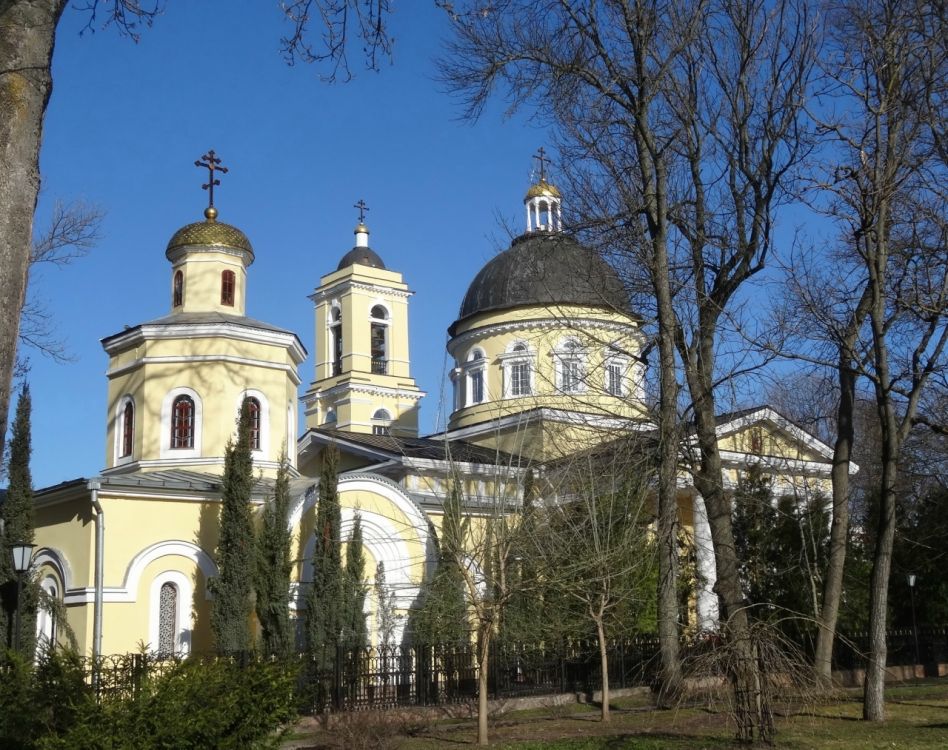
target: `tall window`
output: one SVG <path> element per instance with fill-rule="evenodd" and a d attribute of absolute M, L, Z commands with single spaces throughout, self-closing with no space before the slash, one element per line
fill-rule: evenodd
<path fill-rule="evenodd" d="M 528 362 L 515 362 L 510 366 L 511 382 L 511 396 L 517 396 L 528 395 L 531 393 L 530 380 L 530 366 Z"/>
<path fill-rule="evenodd" d="M 122 415 L 122 437 L 120 457 L 126 457 L 132 455 L 134 430 L 134 407 L 131 400 L 126 402 Z"/>
<path fill-rule="evenodd" d="M 177 649 L 177 629 L 178 589 L 173 583 L 167 582 L 161 585 L 159 600 L 158 649 L 159 655 L 172 655 Z"/>
<path fill-rule="evenodd" d="M 183 303 L 183 288 L 184 284 L 183 279 L 183 272 L 179 270 L 175 272 L 173 279 L 173 307 L 180 307 Z"/>
<path fill-rule="evenodd" d="M 583 390 L 583 354 L 579 343 L 574 340 L 568 340 L 556 351 L 559 391 L 566 393 L 575 393 Z"/>
<path fill-rule="evenodd" d="M 341 310 L 337 307 L 333 307 L 331 313 L 330 333 L 331 341 L 331 360 L 332 366 L 331 375 L 333 376 L 341 374 L 343 352 L 343 340 L 342 319 Z"/>
<path fill-rule="evenodd" d="M 485 380 L 486 358 L 484 352 L 478 348 L 472 351 L 468 356 L 466 366 L 466 373 L 467 387 L 466 400 L 468 404 L 477 404 L 482 403 L 485 399 Z"/>
<path fill-rule="evenodd" d="M 371 350 L 371 373 L 376 374 L 388 374 L 387 329 L 388 329 L 387 320 L 388 316 L 387 311 L 382 305 L 376 305 L 371 308 L 370 314 L 371 320 L 370 344 Z"/>
<path fill-rule="evenodd" d="M 252 450 L 260 450 L 261 420 L 261 408 L 260 401 L 254 397 L 247 397 L 244 401 L 249 413 L 250 425 L 250 440 Z"/>
<path fill-rule="evenodd" d="M 512 397 L 528 395 L 532 394 L 532 370 L 530 360 L 530 352 L 526 344 L 522 342 L 517 342 L 508 348 L 507 352 L 501 356 L 504 368 L 504 388 L 506 397 Z"/>
<path fill-rule="evenodd" d="M 221 275 L 221 305 L 234 306 L 235 295 L 236 277 L 234 272 L 230 270 L 224 270 Z"/>
<path fill-rule="evenodd" d="M 623 396 L 622 378 L 623 364 L 616 361 L 609 361 L 606 366 L 605 379 L 606 390 L 609 395 L 616 396 Z"/>
<path fill-rule="evenodd" d="M 190 449 L 194 447 L 195 404 L 192 398 L 186 395 L 180 395 L 174 399 L 172 407 L 171 434 L 171 449 Z"/>

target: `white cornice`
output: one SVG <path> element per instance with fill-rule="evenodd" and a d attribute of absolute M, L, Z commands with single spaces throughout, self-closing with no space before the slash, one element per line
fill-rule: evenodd
<path fill-rule="evenodd" d="M 278 370 L 286 372 L 294 385 L 299 387 L 301 380 L 295 366 L 263 360 L 225 355 L 181 355 L 179 356 L 163 356 L 141 357 L 119 367 L 114 368 L 107 371 L 107 377 L 116 377 L 146 365 L 155 364 L 190 364 L 202 362 L 220 362 Z"/>
<path fill-rule="evenodd" d="M 549 317 L 528 319 L 478 326 L 454 337 L 448 342 L 448 351 L 453 357 L 457 348 L 463 347 L 473 339 L 479 340 L 487 336 L 527 330 L 544 329 L 586 330 L 593 329 L 611 331 L 633 335 L 641 341 L 642 336 L 636 323 L 622 323 L 594 318 L 567 318 L 550 311 Z"/>
<path fill-rule="evenodd" d="M 333 397 L 345 392 L 362 393 L 375 396 L 405 399 L 409 401 L 418 401 L 428 394 L 422 391 L 365 384 L 355 384 L 351 382 L 343 382 L 326 389 L 317 389 L 309 391 L 300 398 L 304 404 L 309 405 L 315 400 Z"/>
<path fill-rule="evenodd" d="M 631 418 L 608 417 L 560 409 L 536 408 L 496 418 L 490 418 L 471 426 L 449 430 L 443 433 L 437 433 L 427 436 L 434 439 L 461 439 L 510 428 L 523 428 L 536 421 L 546 420 L 574 425 L 581 425 L 605 429 L 626 429 L 631 428 L 638 432 L 655 428 L 653 423 Z M 451 417 L 458 413 L 454 412 Z"/>
<path fill-rule="evenodd" d="M 745 428 L 761 421 L 768 421 L 807 447 L 824 457 L 831 460 L 833 456 L 833 449 L 823 442 L 790 421 L 768 406 L 764 406 L 751 412 L 716 426 L 716 434 L 718 438 Z M 852 464 L 855 470 L 858 471 L 858 466 Z"/>
<path fill-rule="evenodd" d="M 410 298 L 415 293 L 410 290 L 399 290 L 381 283 L 373 284 L 350 280 L 340 280 L 327 286 L 318 288 L 309 298 L 317 305 L 326 298 L 339 296 L 352 289 L 406 299 Z"/>
<path fill-rule="evenodd" d="M 165 340 L 203 338 L 219 338 L 278 346 L 288 350 L 293 360 L 297 365 L 303 362 L 308 354 L 296 335 L 289 332 L 282 332 L 235 323 L 227 322 L 194 324 L 193 323 L 143 324 L 121 334 L 103 340 L 103 347 L 108 354 L 112 355 L 151 340 Z"/>

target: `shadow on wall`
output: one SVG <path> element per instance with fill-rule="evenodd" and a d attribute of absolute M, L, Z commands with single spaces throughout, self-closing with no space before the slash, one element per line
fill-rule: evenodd
<path fill-rule="evenodd" d="M 198 564 L 194 571 L 192 602 L 192 629 L 191 648 L 194 653 L 207 653 L 213 651 L 214 645 L 210 622 L 210 612 L 211 602 L 207 599 L 208 582 Z M 215 502 L 206 502 L 201 505 L 198 527 L 193 541 L 213 559 L 218 542 L 219 528 L 220 504 Z"/>

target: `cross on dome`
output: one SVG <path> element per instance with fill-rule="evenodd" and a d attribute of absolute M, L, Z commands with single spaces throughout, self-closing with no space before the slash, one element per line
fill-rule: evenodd
<path fill-rule="evenodd" d="M 208 183 L 202 185 L 202 189 L 207 190 L 209 194 L 209 203 L 208 207 L 205 211 L 206 218 L 213 221 L 217 215 L 217 211 L 214 206 L 214 187 L 220 185 L 220 179 L 215 177 L 215 172 L 219 172 L 225 175 L 229 171 L 227 167 L 221 165 L 221 159 L 216 156 L 215 152 L 212 148 L 204 155 L 194 162 L 196 167 L 207 169 L 209 174 Z"/>

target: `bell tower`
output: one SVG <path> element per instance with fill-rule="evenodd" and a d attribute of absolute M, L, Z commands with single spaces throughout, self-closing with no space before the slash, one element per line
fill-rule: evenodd
<path fill-rule="evenodd" d="M 359 221 L 354 231 L 356 244 L 341 259 L 335 271 L 322 277 L 319 285 L 311 297 L 315 307 L 315 378 L 304 396 L 306 426 L 380 435 L 416 436 L 418 432 L 418 412 L 420 400 L 424 395 L 410 375 L 408 320 L 408 301 L 412 294 L 398 272 L 387 269 L 381 258 L 369 245 L 369 230 L 365 223 L 366 204 L 360 200 L 355 206 L 359 211 Z"/>

